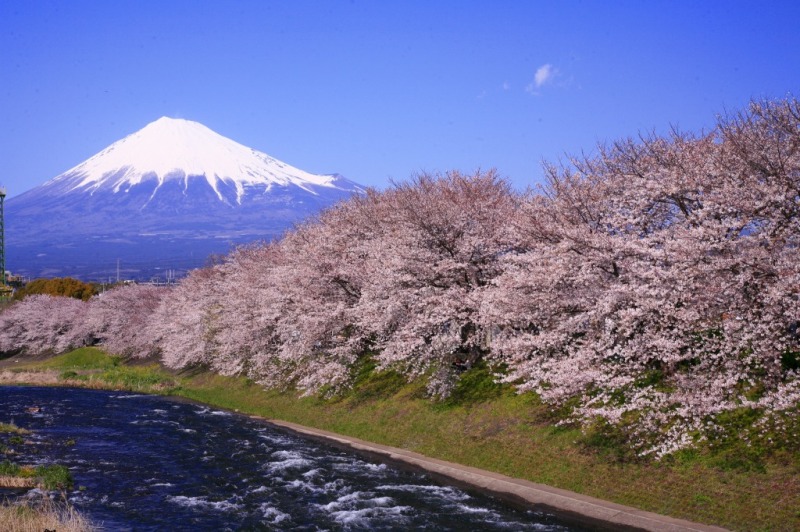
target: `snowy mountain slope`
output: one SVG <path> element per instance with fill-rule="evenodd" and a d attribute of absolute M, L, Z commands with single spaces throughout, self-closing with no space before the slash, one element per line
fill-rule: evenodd
<path fill-rule="evenodd" d="M 246 188 L 294 185 L 314 193 L 314 187 L 336 188 L 336 176 L 311 174 L 277 160 L 266 154 L 244 146 L 218 134 L 198 122 L 162 117 L 139 131 L 113 144 L 101 152 L 54 179 L 51 183 L 66 191 L 80 190 L 90 192 L 110 186 L 114 192 L 126 191 L 131 187 L 148 180 L 156 181 L 155 191 L 166 182 L 180 180 L 186 185 L 189 176 L 203 176 L 222 202 L 227 200 L 219 191 L 220 187 L 235 189 L 237 203 L 241 203 Z"/>
<path fill-rule="evenodd" d="M 48 182 L 7 201 L 6 214 L 7 262 L 11 269 L 30 276 L 70 274 L 90 278 L 116 267 L 116 260 L 127 257 L 131 275 L 144 278 L 165 267 L 198 267 L 209 253 L 224 253 L 232 244 L 274 238 L 296 222 L 352 194 L 363 192 L 363 188 L 337 174 L 319 175 L 308 173 L 222 136 L 196 122 L 165 117 L 151 123 Z"/>

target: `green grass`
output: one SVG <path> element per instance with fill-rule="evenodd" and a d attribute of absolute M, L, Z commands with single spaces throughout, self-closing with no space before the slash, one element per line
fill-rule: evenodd
<path fill-rule="evenodd" d="M 740 530 L 800 530 L 800 451 L 791 445 L 771 454 L 744 444 L 733 436 L 735 429 L 750 422 L 745 413 L 739 413 L 731 421 L 732 432 L 714 443 L 719 446 L 681 452 L 659 463 L 636 458 L 621 451 L 619 435 L 600 425 L 586 434 L 574 427 L 554 425 L 559 415 L 532 394 L 515 395 L 509 387 L 495 384 L 487 367 L 478 366 L 465 373 L 449 400 L 435 403 L 426 398 L 424 383 L 407 381 L 392 371 L 378 372 L 368 358 L 359 367 L 353 390 L 336 398 L 301 397 L 291 392 L 264 391 L 259 385 L 243 378 L 229 378 L 205 372 L 175 377 L 157 366 L 127 366 L 119 364 L 94 369 L 81 384 L 94 387 L 114 387 L 177 395 L 239 412 L 287 421 L 415 451 L 429 456 L 498 472 L 663 514 Z M 101 366 L 109 363 L 101 356 L 93 360 Z"/>
<path fill-rule="evenodd" d="M 26 429 L 21 428 L 12 423 L 0 423 L 0 434 L 20 434 L 20 435 L 24 434 L 28 434 L 31 432 Z"/>
<path fill-rule="evenodd" d="M 55 464 L 53 465 L 44 465 L 35 467 L 34 476 L 40 485 L 49 490 L 63 489 L 67 489 L 71 488 L 73 484 L 73 480 L 69 470 L 64 466 Z"/>
<path fill-rule="evenodd" d="M 109 369 L 120 366 L 121 362 L 120 357 L 110 356 L 98 348 L 90 347 L 84 347 L 46 360 L 41 362 L 25 365 L 24 369 L 53 369 L 66 371 L 71 370 Z"/>
<path fill-rule="evenodd" d="M 116 388 L 122 388 L 128 390 L 157 392 L 158 393 L 164 393 L 172 388 L 176 385 L 175 380 L 172 376 L 164 372 L 159 366 L 154 364 L 149 366 L 120 366 L 111 368 L 90 376 L 90 381 L 104 383 Z"/>
<path fill-rule="evenodd" d="M 18 365 L 14 368 L 14 372 L 58 372 L 58 377 L 64 384 L 82 386 L 92 388 L 120 389 L 156 393 L 166 393 L 177 385 L 176 379 L 158 364 L 140 365 L 125 365 L 121 357 L 109 355 L 97 348 L 85 347 L 41 361 Z"/>
<path fill-rule="evenodd" d="M 23 468 L 17 464 L 6 460 L 0 463 L 0 476 L 19 477 L 28 477 L 32 475 L 28 474 L 24 474 Z"/>
<path fill-rule="evenodd" d="M 21 466 L 7 460 L 0 463 L 0 477 L 11 477 L 18 478 L 33 479 L 37 485 L 49 490 L 64 489 L 72 488 L 73 480 L 69 471 L 65 466 L 52 464 L 51 465 L 31 466 Z"/>
<path fill-rule="evenodd" d="M 162 393 L 175 385 L 175 379 L 157 364 L 131 366 L 123 364 L 121 357 L 109 355 L 97 348 L 91 347 L 84 347 L 42 362 L 21 366 L 19 370 L 60 370 L 59 378 L 64 381 L 79 381 L 90 387 L 106 387 L 117 389 L 158 392 Z"/>

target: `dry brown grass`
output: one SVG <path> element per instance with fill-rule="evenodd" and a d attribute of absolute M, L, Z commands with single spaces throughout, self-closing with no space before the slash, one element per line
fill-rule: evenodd
<path fill-rule="evenodd" d="M 5 385 L 24 384 L 52 385 L 61 384 L 58 371 L 43 371 L 39 372 L 29 371 L 15 371 L 5 370 L 0 373 L 0 383 Z"/>
<path fill-rule="evenodd" d="M 0 487 L 9 488 L 32 488 L 36 486 L 36 480 L 33 478 L 2 475 L 4 476 L 0 476 Z"/>
<path fill-rule="evenodd" d="M 99 529 L 68 504 L 59 504 L 46 497 L 40 500 L 23 502 L 18 504 L 7 502 L 0 504 L 0 523 L 4 532 L 41 532 L 45 530 L 56 530 L 60 532 L 87 532 Z"/>

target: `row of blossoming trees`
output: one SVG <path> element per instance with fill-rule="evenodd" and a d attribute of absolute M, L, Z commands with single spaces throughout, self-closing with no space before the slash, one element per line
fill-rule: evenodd
<path fill-rule="evenodd" d="M 0 350 L 59 351 L 99 340 L 111 352 L 136 357 L 159 354 L 166 365 L 179 368 L 201 364 L 225 375 L 243 374 L 269 387 L 293 387 L 308 393 L 334 393 L 349 387 L 358 360 L 369 352 L 379 367 L 426 381 L 432 396 L 446 396 L 463 368 L 482 360 L 521 392 L 533 391 L 552 405 L 571 405 L 573 419 L 590 424 L 599 419 L 623 429 L 638 452 L 662 455 L 710 435 L 720 414 L 745 408 L 762 413 L 762 422 L 795 416 L 800 398 L 800 300 L 800 103 L 788 101 L 752 103 L 748 111 L 722 120 L 709 134 L 642 138 L 599 147 L 597 155 L 547 169 L 547 184 L 535 193 L 517 194 L 495 172 L 423 176 L 346 201 L 287 233 L 281 241 L 238 248 L 218 264 L 194 271 L 174 289 L 127 285 L 86 302 L 46 296 L 31 296 L 0 315 Z"/>

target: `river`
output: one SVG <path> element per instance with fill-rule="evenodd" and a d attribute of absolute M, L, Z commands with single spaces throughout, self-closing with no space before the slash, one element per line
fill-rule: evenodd
<path fill-rule="evenodd" d="M 0 422 L 12 422 L 33 432 L 25 445 L 14 446 L 21 453 L 13 458 L 18 463 L 56 463 L 68 466 L 76 483 L 66 496 L 79 511 L 107 530 L 433 530 L 437 531 L 492 530 L 581 530 L 547 513 L 515 508 L 489 496 L 438 483 L 422 473 L 388 465 L 316 441 L 308 440 L 255 419 L 175 399 L 119 392 L 43 387 L 0 387 Z"/>

